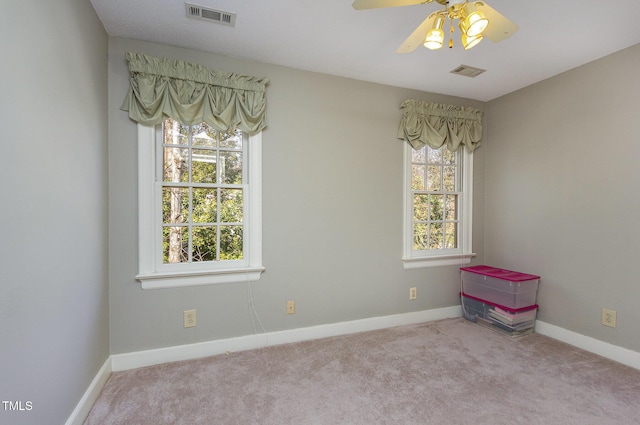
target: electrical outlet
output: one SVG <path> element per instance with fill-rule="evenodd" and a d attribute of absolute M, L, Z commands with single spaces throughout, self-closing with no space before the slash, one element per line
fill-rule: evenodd
<path fill-rule="evenodd" d="M 288 301 L 287 302 L 287 314 L 290 315 L 295 314 L 295 301 L 291 300 L 290 300 Z"/>
<path fill-rule="evenodd" d="M 417 296 L 417 289 L 416 287 L 412 287 L 411 289 L 410 287 L 410 300 L 416 300 Z"/>
<path fill-rule="evenodd" d="M 183 313 L 183 324 L 184 328 L 195 327 L 196 325 L 196 310 L 194 309 L 192 310 L 185 310 Z"/>
<path fill-rule="evenodd" d="M 614 328 L 616 327 L 617 318 L 617 314 L 616 311 L 603 308 L 602 310 L 602 314 L 601 321 L 602 325 Z"/>

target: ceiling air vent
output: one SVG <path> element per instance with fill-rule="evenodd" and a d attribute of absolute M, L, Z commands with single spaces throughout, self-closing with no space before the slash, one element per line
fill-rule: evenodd
<path fill-rule="evenodd" d="M 473 78 L 476 77 L 486 71 L 483 69 L 477 68 L 466 65 L 461 65 L 449 72 L 451 73 L 464 76 Z"/>
<path fill-rule="evenodd" d="M 236 15 L 237 14 L 199 6 L 187 3 L 185 3 L 186 15 L 189 18 L 198 19 L 230 26 L 235 26 Z"/>

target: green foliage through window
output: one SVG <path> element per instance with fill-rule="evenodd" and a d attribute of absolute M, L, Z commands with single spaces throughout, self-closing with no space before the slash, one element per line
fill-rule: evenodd
<path fill-rule="evenodd" d="M 218 132 L 205 123 L 185 127 L 172 119 L 166 119 L 163 125 L 162 174 L 162 215 L 163 263 L 171 263 L 240 260 L 244 257 L 244 195 L 243 183 L 246 177 L 244 168 L 245 146 L 241 130 Z"/>
<path fill-rule="evenodd" d="M 458 154 L 450 152 L 444 147 L 436 150 L 426 146 L 419 150 L 412 150 L 412 174 L 411 187 L 413 194 L 413 250 L 439 250 L 454 249 L 458 247 L 460 184 L 461 175 Z"/>

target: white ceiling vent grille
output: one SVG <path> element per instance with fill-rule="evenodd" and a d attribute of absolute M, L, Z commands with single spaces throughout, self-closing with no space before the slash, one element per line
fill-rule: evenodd
<path fill-rule="evenodd" d="M 474 78 L 486 71 L 486 70 L 469 66 L 467 65 L 461 65 L 449 72 L 451 73 L 468 77 Z"/>
<path fill-rule="evenodd" d="M 230 26 L 235 26 L 236 15 L 235 13 L 227 12 L 186 3 L 185 2 L 186 14 L 188 18 L 198 19 Z"/>

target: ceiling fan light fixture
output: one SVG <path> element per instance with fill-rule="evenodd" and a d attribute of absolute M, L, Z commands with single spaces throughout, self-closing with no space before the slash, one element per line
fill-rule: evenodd
<path fill-rule="evenodd" d="M 475 3 L 466 3 L 463 8 L 464 16 L 461 16 L 459 25 L 463 34 L 465 34 L 469 37 L 473 37 L 479 35 L 487 28 L 489 21 L 483 13 L 476 9 Z"/>
<path fill-rule="evenodd" d="M 436 50 L 442 48 L 444 40 L 444 33 L 443 29 L 445 20 L 442 16 L 438 16 L 435 20 L 432 27 L 428 32 L 425 39 L 424 44 L 425 47 L 431 50 Z"/>
<path fill-rule="evenodd" d="M 470 37 L 465 34 L 462 34 L 461 39 L 462 44 L 465 50 L 468 50 L 472 48 L 478 44 L 483 40 L 483 35 L 481 34 L 476 36 Z"/>

